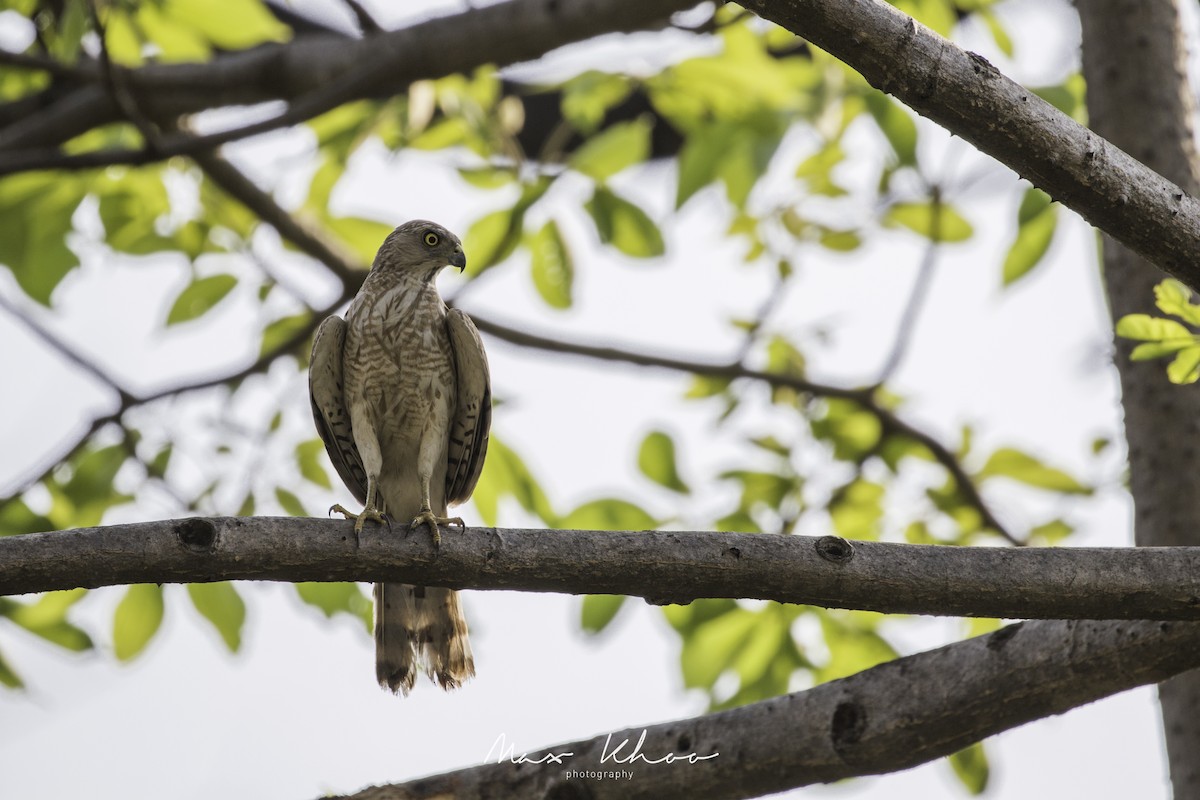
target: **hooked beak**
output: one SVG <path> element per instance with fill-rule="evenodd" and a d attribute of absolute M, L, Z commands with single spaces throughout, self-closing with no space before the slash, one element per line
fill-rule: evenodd
<path fill-rule="evenodd" d="M 460 248 L 456 248 L 449 260 L 449 264 L 453 266 L 458 267 L 461 271 L 465 269 L 466 263 L 466 259 L 464 251 Z"/>

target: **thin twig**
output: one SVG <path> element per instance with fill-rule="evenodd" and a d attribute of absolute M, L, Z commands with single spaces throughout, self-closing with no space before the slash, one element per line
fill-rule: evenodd
<path fill-rule="evenodd" d="M 379 24 L 365 7 L 357 0 L 342 0 L 351 10 L 357 22 L 362 33 L 367 36 L 378 33 L 384 32 L 384 28 Z"/>
<path fill-rule="evenodd" d="M 140 110 L 134 97 L 127 86 L 122 73 L 112 62 L 107 45 L 107 30 L 96 6 L 96 0 L 87 0 L 86 4 L 99 41 L 100 52 L 99 61 L 104 83 L 106 88 L 123 115 L 135 126 L 143 138 L 146 151 L 152 153 L 157 151 L 160 141 L 160 134 L 157 128 Z"/>
<path fill-rule="evenodd" d="M 83 66 L 66 64 L 51 57 L 28 53 L 21 53 L 0 49 L 0 64 L 16 68 L 46 72 L 56 77 L 82 82 L 89 82 L 95 80 L 97 76 L 90 61 L 82 61 Z"/>
<path fill-rule="evenodd" d="M 911 342 L 919 315 L 929 291 L 940 251 L 940 243 L 932 239 L 925 247 L 919 268 L 895 334 L 892 348 L 879 371 L 874 383 L 877 386 L 881 386 L 892 377 L 902 361 Z"/>
<path fill-rule="evenodd" d="M 0 295 L 0 307 L 32 333 L 40 340 L 72 364 L 99 381 L 115 392 L 122 402 L 138 402 L 138 398 L 117 380 L 92 361 L 82 355 L 63 340 L 2 295 Z"/>

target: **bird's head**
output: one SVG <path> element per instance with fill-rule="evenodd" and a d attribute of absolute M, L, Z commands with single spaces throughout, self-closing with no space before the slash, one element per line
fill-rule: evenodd
<path fill-rule="evenodd" d="M 442 226 L 426 220 L 412 220 L 397 227 L 383 242 L 374 261 L 373 271 L 398 271 L 421 274 L 431 279 L 445 266 L 456 266 L 461 270 L 465 268 L 466 258 L 459 238 Z"/>

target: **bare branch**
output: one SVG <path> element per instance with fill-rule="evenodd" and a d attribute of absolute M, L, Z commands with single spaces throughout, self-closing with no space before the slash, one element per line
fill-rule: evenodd
<path fill-rule="evenodd" d="M 159 119 L 223 106 L 256 104 L 279 99 L 290 101 L 289 111 L 272 119 L 203 139 L 203 147 L 210 148 L 225 142 L 301 122 L 349 100 L 390 96 L 404 91 L 413 81 L 469 71 L 486 64 L 504 66 L 540 57 L 552 49 L 604 34 L 644 29 L 666 20 L 672 13 L 693 4 L 687 0 L 594 0 L 588 3 L 547 3 L 542 0 L 513 0 L 419 23 L 410 27 L 357 40 L 334 34 L 306 36 L 286 45 L 266 46 L 226 55 L 206 63 L 150 65 L 126 72 L 129 85 L 149 117 Z M 139 164 L 155 159 L 142 151 L 99 151 L 68 160 L 54 160 L 50 146 L 120 117 L 112 98 L 88 96 L 87 115 L 44 112 L 45 117 L 0 131 L 0 149 L 7 151 L 0 165 L 0 174 L 34 168 L 95 166 L 110 163 Z M 201 143 L 166 139 L 161 155 L 194 153 Z"/>
<path fill-rule="evenodd" d="M 48 56 L 29 53 L 21 53 L 0 49 L 0 64 L 22 69 L 46 72 L 56 77 L 79 81 L 95 80 L 96 75 L 95 70 L 86 66 L 70 65 Z M 90 65 L 89 61 L 83 60 L 84 65 Z"/>
<path fill-rule="evenodd" d="M 899 435 L 921 443 L 953 478 L 964 499 L 980 513 L 984 525 L 1015 545 L 1025 544 L 996 517 L 956 455 L 932 435 L 906 422 L 878 399 L 875 387 L 849 388 L 818 383 L 796 376 L 751 369 L 737 362 L 723 364 L 674 358 L 607 347 L 602 347 L 570 342 L 558 337 L 545 337 L 517 330 L 472 313 L 476 325 L 483 332 L 519 346 L 607 361 L 625 363 L 731 380 L 748 379 L 762 382 L 773 387 L 789 388 L 813 396 L 849 399 L 858 403 L 880 421 L 884 435 Z"/>
<path fill-rule="evenodd" d="M 77 351 L 70 345 L 42 325 L 5 297 L 0 294 L 0 307 L 29 330 L 40 340 L 65 359 L 115 392 L 120 398 L 122 403 L 135 401 L 136 397 L 116 379 L 107 373 L 91 360 Z"/>
<path fill-rule="evenodd" d="M 368 528 L 357 547 L 349 521 L 306 518 L 215 517 L 138 523 L 0 538 L 0 595 L 131 583 L 236 580 L 328 581 L 369 580 L 464 588 L 641 596 L 656 604 L 685 603 L 700 597 L 750 598 L 882 612 L 1013 618 L 1072 618 L 1200 620 L 1200 548 L 976 548 L 845 541 L 836 537 L 667 531 L 617 532 L 469 528 L 462 532 L 448 528 L 438 548 L 425 536 L 389 536 Z"/>
<path fill-rule="evenodd" d="M 192 157 L 210 179 L 232 197 L 244 205 L 279 232 L 280 236 L 289 241 L 306 254 L 318 260 L 341 280 L 347 291 L 337 304 L 343 302 L 355 292 L 365 278 L 369 265 L 360 264 L 355 256 L 338 242 L 325 235 L 323 231 L 305 225 L 276 202 L 272 196 L 259 187 L 235 166 L 217 154 L 209 152 L 199 152 Z"/>
<path fill-rule="evenodd" d="M 713 714 L 617 732 L 529 753 L 524 764 L 500 755 L 498 762 L 420 779 L 402 785 L 373 787 L 354 795 L 352 800 L 428 800 L 445 797 L 467 800 L 500 797 L 587 797 L 596 800 L 658 800 L 662 798 L 704 797 L 711 800 L 756 797 L 796 787 L 906 769 L 955 752 L 986 737 L 1139 686 L 1154 683 L 1200 665 L 1200 625 L 1190 623 L 1042 621 L 1009 626 L 991 634 L 897 660 L 812 689 Z M 569 777 L 572 771 L 632 771 L 627 780 Z M 676 753 L 673 762 L 651 763 Z"/>
<path fill-rule="evenodd" d="M 940 187 L 934 185 L 931 194 L 931 236 L 925 247 L 917 273 L 893 340 L 893 346 L 883 364 L 875 381 L 875 386 L 881 386 L 891 378 L 900 365 L 912 339 L 921 309 L 929 290 L 941 250 L 940 238 L 942 205 Z"/>

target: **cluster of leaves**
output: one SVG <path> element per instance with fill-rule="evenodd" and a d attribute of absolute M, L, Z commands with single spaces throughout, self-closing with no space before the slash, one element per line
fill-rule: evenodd
<path fill-rule="evenodd" d="M 1172 357 L 1166 371 L 1169 380 L 1176 384 L 1191 384 L 1200 379 L 1200 335 L 1190 329 L 1200 327 L 1200 305 L 1194 302 L 1189 288 L 1177 280 L 1167 279 L 1156 286 L 1154 294 L 1157 308 L 1174 319 L 1138 314 L 1127 315 L 1117 322 L 1116 332 L 1119 337 L 1141 342 L 1131 351 L 1130 358 L 1135 361 Z"/>

